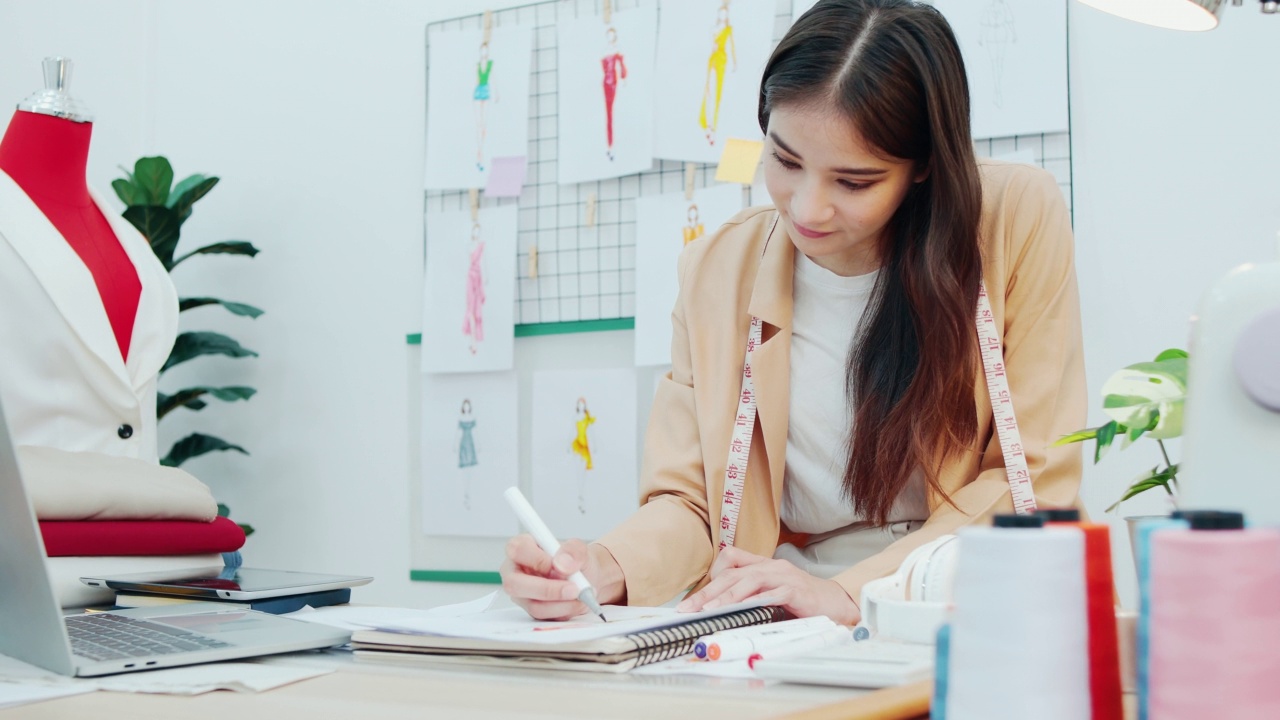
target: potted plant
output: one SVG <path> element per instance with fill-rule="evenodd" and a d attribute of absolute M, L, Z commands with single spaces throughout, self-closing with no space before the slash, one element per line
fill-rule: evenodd
<path fill-rule="evenodd" d="M 194 174 L 175 184 L 172 166 L 164 156 L 139 158 L 132 173 L 122 167 L 127 177 L 113 181 L 112 186 L 126 206 L 123 216 L 142 233 L 167 271 L 197 256 L 218 254 L 254 257 L 259 251 L 250 242 L 235 240 L 213 243 L 175 257 L 182 224 L 190 217 L 194 204 L 214 188 L 220 178 Z M 259 355 L 224 334 L 206 331 L 188 331 L 178 334 L 172 350 L 161 370 L 161 374 L 175 366 L 201 356 L 218 355 L 239 358 Z M 198 412 L 207 406 L 207 397 L 228 402 L 250 399 L 256 392 L 255 388 L 243 386 L 194 386 L 170 393 L 158 392 L 157 421 L 181 407 Z M 248 455 L 245 448 L 210 435 L 194 432 L 176 442 L 161 460 L 164 465 L 176 467 L 190 459 L 210 452 L 230 450 Z M 251 305 L 208 297 L 182 297 L 179 301 L 180 312 L 217 304 L 237 316 L 256 318 L 264 312 Z M 219 515 L 228 515 L 227 506 L 219 504 Z M 253 532 L 252 527 L 241 524 L 247 535 Z"/>
<path fill-rule="evenodd" d="M 1176 508 L 1177 502 L 1177 474 L 1180 466 L 1171 460 L 1164 441 L 1180 436 L 1187 383 L 1188 352 L 1178 349 L 1167 349 L 1152 361 L 1132 364 L 1114 373 L 1103 385 L 1103 411 L 1111 420 L 1102 426 L 1084 429 L 1060 438 L 1053 446 L 1095 440 L 1094 463 L 1098 463 L 1117 442 L 1122 451 L 1144 436 L 1155 441 L 1160 451 L 1160 462 L 1134 479 L 1120 498 L 1107 509 L 1107 513 L 1115 510 L 1126 500 L 1149 490 L 1162 488 Z M 1132 540 L 1134 522 L 1142 518 L 1128 518 Z"/>

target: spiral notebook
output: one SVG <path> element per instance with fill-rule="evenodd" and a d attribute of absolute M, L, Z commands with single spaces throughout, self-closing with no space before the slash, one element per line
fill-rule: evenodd
<path fill-rule="evenodd" d="M 483 613 L 461 618 L 449 618 L 354 632 L 351 643 L 357 658 L 387 661 L 494 665 L 616 672 L 689 654 L 698 638 L 722 630 L 783 620 L 786 614 L 779 608 L 762 606 L 758 603 L 737 604 L 698 613 L 678 613 L 668 608 L 605 607 L 608 623 L 591 618 L 580 621 L 558 622 L 533 621 L 519 608 Z"/>

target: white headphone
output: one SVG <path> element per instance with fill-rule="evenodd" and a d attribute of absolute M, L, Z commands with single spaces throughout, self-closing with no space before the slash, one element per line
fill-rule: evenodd
<path fill-rule="evenodd" d="M 944 535 L 912 551 L 903 561 L 895 574 L 866 584 L 861 594 L 862 617 L 854 636 L 864 640 L 873 635 L 916 643 L 933 644 L 938 628 L 945 622 L 950 603 L 958 546 L 955 535 Z"/>

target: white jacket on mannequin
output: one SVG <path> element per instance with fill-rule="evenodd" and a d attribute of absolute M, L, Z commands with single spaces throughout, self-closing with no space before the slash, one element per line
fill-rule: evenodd
<path fill-rule="evenodd" d="M 178 323 L 178 299 L 172 281 L 142 235 L 95 193 L 93 197 L 137 271 L 142 288 L 127 361 L 123 360 L 92 274 L 61 234 L 10 176 L 0 170 L 0 392 L 14 445 L 38 445 L 136 458 L 153 462 L 158 461 L 156 418 L 157 377 L 174 344 Z"/>

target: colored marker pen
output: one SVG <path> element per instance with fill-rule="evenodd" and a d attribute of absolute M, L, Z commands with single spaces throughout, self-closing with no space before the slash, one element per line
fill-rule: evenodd
<path fill-rule="evenodd" d="M 773 658 L 801 655 L 831 647 L 835 647 L 855 642 L 853 635 L 849 628 L 841 626 L 815 634 L 810 635 L 770 648 L 766 648 L 761 652 L 753 653 L 747 657 L 748 667 L 753 669 L 756 662 L 767 656 Z"/>

